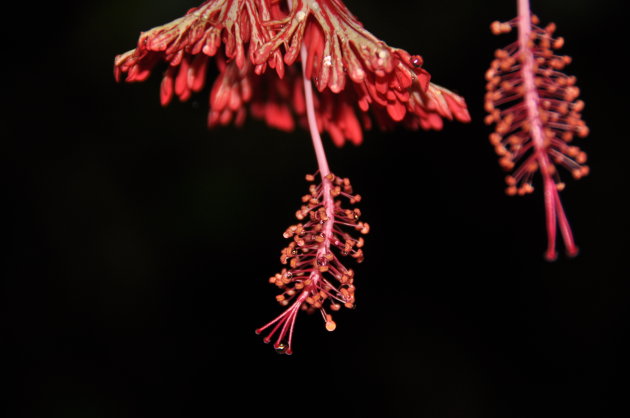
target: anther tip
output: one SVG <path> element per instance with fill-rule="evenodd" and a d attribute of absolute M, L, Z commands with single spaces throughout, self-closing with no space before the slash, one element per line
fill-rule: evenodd
<path fill-rule="evenodd" d="M 334 321 L 330 320 L 326 322 L 325 326 L 327 331 L 331 332 L 335 330 L 336 328 L 336 324 Z"/>
<path fill-rule="evenodd" d="M 568 257 L 573 258 L 574 258 L 578 255 L 580 251 L 578 247 L 576 246 L 573 247 L 568 249 L 567 249 L 566 253 Z"/>
<path fill-rule="evenodd" d="M 545 254 L 545 260 L 549 262 L 551 262 L 556 261 L 557 257 L 557 253 L 554 248 L 550 250 L 548 250 Z"/>

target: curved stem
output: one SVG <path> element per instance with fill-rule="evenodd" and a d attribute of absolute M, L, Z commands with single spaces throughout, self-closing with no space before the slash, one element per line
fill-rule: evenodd
<path fill-rule="evenodd" d="M 318 257 L 324 257 L 329 252 L 330 244 L 330 238 L 333 234 L 333 229 L 335 216 L 334 209 L 334 200 L 331 195 L 332 183 L 329 177 L 330 171 L 323 144 L 317 124 L 314 105 L 312 81 L 306 77 L 306 66 L 308 55 L 307 47 L 303 44 L 301 48 L 301 54 L 302 72 L 307 119 L 314 149 L 322 182 L 322 199 L 329 221 L 325 223 L 323 230 L 326 238 L 318 250 Z M 292 1 L 288 0 L 289 9 L 292 7 Z"/>
<path fill-rule="evenodd" d="M 307 59 L 307 51 L 305 46 L 302 46 L 301 53 L 301 58 L 303 69 L 303 79 L 307 117 L 309 128 L 316 155 L 319 170 L 323 180 L 330 172 L 322 141 L 317 124 L 314 107 L 312 83 L 306 76 L 305 64 Z"/>

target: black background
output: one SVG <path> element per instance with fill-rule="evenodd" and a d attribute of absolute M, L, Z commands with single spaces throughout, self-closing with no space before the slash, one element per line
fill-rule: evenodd
<path fill-rule="evenodd" d="M 442 132 L 367 132 L 363 146 L 337 149 L 325 138 L 332 170 L 349 178 L 364 197 L 361 208 L 373 229 L 367 238 L 365 263 L 357 267 L 358 309 L 336 314 L 337 332 L 327 333 L 319 316 L 299 316 L 292 357 L 279 356 L 253 332 L 280 312 L 267 278 L 280 269 L 279 252 L 285 243 L 282 235 L 307 187 L 303 175 L 317 168 L 307 132 L 282 133 L 250 119 L 244 128 L 205 129 L 208 88 L 185 103 L 159 106 L 159 74 L 140 84 L 115 84 L 112 74 L 113 56 L 134 47 L 139 32 L 181 16 L 196 1 L 138 0 L 25 4 L 21 11 L 3 15 L 3 176 L 8 213 L 3 235 L 8 242 L 3 265 L 0 312 L 5 348 L 3 377 L 11 384 L 7 417 L 200 417 L 247 412 L 279 416 L 490 417 L 612 417 L 626 395 L 626 378 L 628 281 L 627 126 L 626 68 L 618 60 L 626 51 L 620 1 L 533 1 L 533 9 L 544 22 L 555 21 L 567 44 L 562 51 L 575 59 L 566 72 L 578 76 L 591 136 L 578 144 L 589 154 L 590 176 L 577 182 L 570 179 L 562 197 L 581 252 L 578 258 L 544 262 L 545 236 L 542 194 L 516 198 L 505 197 L 503 177 L 483 124 L 484 73 L 495 49 L 512 41 L 514 36 L 492 37 L 488 24 L 515 16 L 515 1 L 346 1 L 370 31 L 392 45 L 422 55 L 434 81 L 466 96 L 474 121 L 470 124 L 449 123 Z"/>

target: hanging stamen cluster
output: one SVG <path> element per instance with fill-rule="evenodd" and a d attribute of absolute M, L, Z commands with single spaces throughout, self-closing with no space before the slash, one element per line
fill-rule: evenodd
<path fill-rule="evenodd" d="M 488 113 L 485 119 L 486 124 L 497 124 L 489 139 L 500 159 L 501 168 L 514 173 L 506 177 L 507 187 L 506 192 L 510 195 L 531 193 L 534 189 L 532 182 L 535 173 L 540 170 L 544 176 L 551 176 L 558 190 L 565 188 L 554 165 L 564 166 L 576 180 L 588 174 L 589 168 L 585 166 L 586 154 L 577 147 L 570 144 L 576 135 L 582 138 L 588 135 L 589 130 L 581 118 L 584 102 L 577 99 L 579 94 L 575 76 L 566 76 L 562 71 L 571 61 L 571 57 L 557 55 L 553 52 L 564 45 L 563 37 L 554 38 L 555 24 L 551 23 L 544 28 L 537 26 L 539 19 L 533 15 L 530 35 L 525 50 L 519 40 L 497 51 L 489 69 L 486 73 L 487 89 L 484 108 Z M 536 112 L 532 112 L 528 105 L 526 77 L 525 71 L 532 71 L 535 90 L 533 97 Z M 508 22 L 495 22 L 490 26 L 494 34 L 508 33 L 518 22 L 518 18 Z M 542 143 L 537 145 L 532 130 L 541 127 Z M 531 59 L 532 67 L 526 70 L 527 59 Z"/>
<path fill-rule="evenodd" d="M 357 208 L 347 209 L 342 206 L 342 198 L 353 205 L 361 200 L 360 195 L 354 194 L 349 179 L 337 177 L 331 173 L 323 178 L 320 184 L 310 184 L 309 193 L 302 197 L 303 206 L 296 212 L 296 217 L 300 222 L 289 227 L 283 234 L 285 238 L 293 240 L 282 250 L 280 261 L 288 266 L 268 280 L 283 291 L 276 298 L 279 303 L 287 308 L 284 312 L 267 324 L 255 332 L 260 333 L 271 327 L 271 329 L 264 341 L 268 343 L 276 336 L 274 347 L 279 353 L 292 354 L 291 342 L 296 318 L 299 311 L 320 312 L 324 320 L 326 329 L 332 332 L 337 326 L 327 309 L 337 312 L 342 306 L 353 309 L 355 301 L 354 271 L 345 267 L 339 257 L 351 257 L 359 263 L 363 261 L 363 249 L 364 241 L 362 237 L 355 238 L 350 232 L 365 234 L 369 233 L 369 224 L 360 221 L 361 211 Z M 315 175 L 307 175 L 306 179 L 312 183 L 315 179 Z"/>
<path fill-rule="evenodd" d="M 490 140 L 500 158 L 500 165 L 511 174 L 506 177 L 508 195 L 523 195 L 534 191 L 533 178 L 538 171 L 542 177 L 548 244 L 545 256 L 548 260 L 553 260 L 558 256 L 555 248 L 557 228 L 561 232 L 568 255 L 573 256 L 579 253 L 558 193 L 565 187 L 558 173 L 557 166 L 563 166 L 577 179 L 588 174 L 589 168 L 584 165 L 587 155 L 577 147 L 570 145 L 575 136 L 584 137 L 588 134 L 588 128 L 581 118 L 584 102 L 577 99 L 579 94 L 575 77 L 565 75 L 562 71 L 571 60 L 569 56 L 559 56 L 553 51 L 562 47 L 565 41 L 560 37 L 552 37 L 556 27 L 553 23 L 541 29 L 537 17 L 531 14 L 528 0 L 518 0 L 518 17 L 508 22 L 494 22 L 490 27 L 494 34 L 508 33 L 515 27 L 518 31 L 518 40 L 505 48 L 496 51 L 495 58 L 486 74 L 487 86 L 485 109 L 488 113 L 485 123 L 496 124 L 495 130 L 490 136 Z"/>

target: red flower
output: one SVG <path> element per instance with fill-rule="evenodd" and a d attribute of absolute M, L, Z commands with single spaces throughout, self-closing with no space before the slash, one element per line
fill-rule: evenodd
<path fill-rule="evenodd" d="M 510 195 L 531 193 L 534 189 L 532 183 L 535 172 L 540 172 L 543 179 L 548 247 L 545 255 L 548 260 L 554 260 L 557 255 L 555 247 L 556 231 L 559 226 L 568 254 L 573 257 L 578 251 L 558 193 L 566 186 L 560 179 L 556 166 L 563 166 L 577 179 L 588 174 L 589 168 L 585 166 L 586 154 L 577 147 L 569 144 L 576 134 L 580 137 L 588 136 L 588 128 L 581 118 L 584 102 L 577 99 L 580 90 L 575 86 L 575 77 L 568 76 L 560 71 L 572 60 L 567 56 L 557 56 L 553 51 L 562 47 L 564 39 L 551 37 L 556 28 L 553 23 L 544 28 L 538 27 L 538 18 L 530 15 L 528 0 L 519 0 L 519 17 L 506 23 L 494 22 L 491 27 L 494 34 L 507 33 L 514 27 L 518 27 L 519 36 L 518 41 L 501 50 L 497 50 L 495 58 L 486 74 L 488 80 L 485 107 L 487 112 L 486 123 L 496 123 L 495 132 L 490 135 L 490 140 L 500 158 L 500 165 L 513 173 L 505 178 L 508 185 L 506 192 Z"/>
<path fill-rule="evenodd" d="M 269 126 L 288 131 L 294 130 L 296 122 L 310 129 L 322 183 L 312 185 L 297 216 L 303 223 L 291 226 L 284 235 L 294 240 L 282 253 L 281 261 L 290 266 L 269 280 L 284 291 L 276 299 L 288 309 L 258 331 L 271 330 L 264 341 L 276 338 L 274 346 L 279 352 L 290 354 L 296 314 L 301 310 L 321 312 L 328 331 L 334 330 L 336 325 L 324 305 L 334 312 L 342 306 L 354 307 L 354 271 L 343 266 L 339 257 L 349 255 L 359 262 L 363 259 L 363 238 L 355 239 L 346 230 L 351 227 L 364 234 L 369 230 L 368 224 L 359 221 L 359 209 L 344 209 L 338 197 L 345 197 L 353 204 L 359 201 L 358 195 L 353 195 L 349 181 L 334 176 L 330 171 L 319 132 L 327 131 L 336 145 L 341 146 L 348 140 L 356 145 L 362 142 L 363 129 L 369 129 L 375 123 L 384 130 L 400 123 L 411 129 L 441 129 L 445 118 L 468 122 L 470 118 L 463 98 L 430 82 L 430 74 L 422 68 L 422 58 L 391 47 L 370 34 L 339 0 L 209 0 L 199 7 L 191 9 L 185 16 L 141 35 L 136 49 L 116 57 L 114 70 L 117 81 L 126 72 L 126 81 L 144 81 L 161 60 L 169 63 L 162 80 L 160 95 L 162 105 L 168 104 L 175 94 L 182 102 L 205 86 L 209 57 L 213 57 L 220 72 L 211 89 L 208 126 L 244 123 L 247 109 L 253 117 L 264 120 Z"/>
<path fill-rule="evenodd" d="M 383 129 L 390 128 L 400 123 L 411 129 L 441 129 L 445 118 L 468 122 L 470 118 L 463 98 L 430 82 L 430 75 L 423 67 L 422 58 L 389 46 L 368 32 L 339 0 L 295 0 L 290 10 L 286 3 L 274 0 L 209 0 L 197 8 L 190 9 L 184 17 L 141 34 L 136 48 L 115 58 L 115 76 L 118 81 L 125 72 L 127 81 L 144 81 L 159 62 L 166 61 L 169 65 L 163 76 L 160 101 L 166 106 L 175 94 L 183 101 L 204 87 L 209 57 L 215 57 L 220 73 L 213 86 L 210 101 L 209 126 L 244 123 L 247 104 L 253 117 L 265 120 L 270 126 L 289 131 L 294 128 L 296 121 L 306 127 L 305 107 L 302 89 L 295 86 L 302 82 L 300 68 L 294 67 L 302 46 L 306 46 L 308 57 L 304 65 L 306 76 L 316 85 L 315 110 L 319 130 L 328 132 L 337 146 L 348 140 L 356 144 L 362 143 L 362 131 L 375 123 Z"/>

